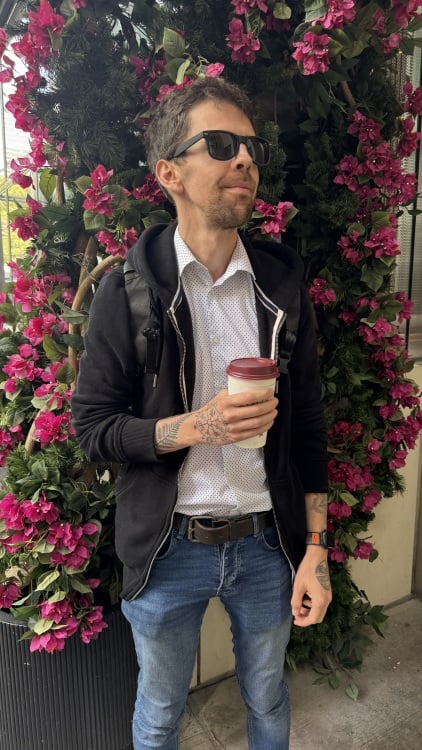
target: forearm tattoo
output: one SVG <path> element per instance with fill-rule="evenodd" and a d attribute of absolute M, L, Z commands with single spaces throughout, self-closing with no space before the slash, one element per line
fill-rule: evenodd
<path fill-rule="evenodd" d="M 327 495 L 323 493 L 316 493 L 311 495 L 311 510 L 317 513 L 321 514 L 326 515 L 327 509 Z"/>
<path fill-rule="evenodd" d="M 323 561 L 319 563 L 315 569 L 315 574 L 317 579 L 323 588 L 328 591 L 331 589 L 328 565 L 327 561 L 323 559 Z"/>
<path fill-rule="evenodd" d="M 220 444 L 229 437 L 228 425 L 222 412 L 217 409 L 213 404 L 199 411 L 196 416 L 195 427 L 200 433 L 205 444 Z"/>
<path fill-rule="evenodd" d="M 161 425 L 157 423 L 155 437 L 156 448 L 162 450 L 169 450 L 177 448 L 179 431 L 184 421 L 188 418 L 188 414 L 182 415 L 173 420 L 175 421 L 167 422 Z"/>

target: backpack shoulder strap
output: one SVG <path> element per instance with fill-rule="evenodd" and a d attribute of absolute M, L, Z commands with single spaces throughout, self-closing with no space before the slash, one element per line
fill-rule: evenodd
<path fill-rule="evenodd" d="M 299 288 L 287 310 L 287 316 L 282 331 L 281 339 L 279 343 L 279 370 L 281 374 L 286 374 L 288 371 L 289 364 L 296 341 L 300 315 L 301 305 L 301 295 Z"/>
<path fill-rule="evenodd" d="M 150 288 L 143 277 L 135 270 L 130 261 L 126 260 L 123 268 L 125 287 L 132 318 L 132 330 L 135 344 L 137 359 L 141 372 L 154 375 L 154 386 L 158 371 L 159 360 L 160 325 L 158 320 L 152 315 L 152 293 Z"/>

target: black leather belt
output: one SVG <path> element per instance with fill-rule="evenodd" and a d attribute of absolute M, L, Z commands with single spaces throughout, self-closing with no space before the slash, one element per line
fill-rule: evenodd
<path fill-rule="evenodd" d="M 185 519 L 188 519 L 186 535 L 190 541 L 199 542 L 206 544 L 222 544 L 231 541 L 235 541 L 244 537 L 250 536 L 267 528 L 273 527 L 275 524 L 272 510 L 249 515 L 234 517 L 188 516 L 179 513 L 175 513 L 173 519 L 173 528 L 179 531 Z M 256 520 L 254 525 L 254 515 Z"/>

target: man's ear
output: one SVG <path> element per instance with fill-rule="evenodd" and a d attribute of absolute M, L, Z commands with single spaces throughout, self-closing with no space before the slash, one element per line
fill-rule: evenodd
<path fill-rule="evenodd" d="M 170 195 L 179 195 L 183 190 L 183 186 L 177 166 L 173 161 L 169 161 L 161 158 L 156 164 L 155 175 L 157 180 L 165 191 L 166 190 Z"/>

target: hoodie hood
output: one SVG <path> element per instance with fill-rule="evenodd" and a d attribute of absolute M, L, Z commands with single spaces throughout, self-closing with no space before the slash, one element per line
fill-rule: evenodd
<path fill-rule="evenodd" d="M 251 241 L 241 234 L 242 241 L 249 256 L 258 286 L 264 291 L 281 310 L 287 309 L 303 279 L 303 263 L 296 251 L 289 247 L 280 243 L 265 241 Z M 144 279 L 155 295 L 160 296 L 166 306 L 169 308 L 178 288 L 178 266 L 175 252 L 169 252 L 169 247 L 174 247 L 174 235 L 177 223 L 166 225 L 160 224 L 154 225 L 143 232 L 137 242 L 130 250 L 127 257 L 131 265 Z"/>

